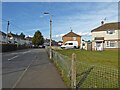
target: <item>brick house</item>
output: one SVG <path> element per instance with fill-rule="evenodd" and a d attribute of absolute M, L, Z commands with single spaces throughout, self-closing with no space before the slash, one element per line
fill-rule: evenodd
<path fill-rule="evenodd" d="M 91 31 L 92 33 L 92 50 L 99 50 L 97 49 L 106 50 L 116 50 L 120 49 L 120 34 L 119 36 L 120 32 L 120 22 L 112 23 L 108 23 L 104 24 L 102 21 L 102 25 L 96 28 Z"/>
<path fill-rule="evenodd" d="M 81 37 L 82 36 L 78 35 L 71 30 L 71 31 L 62 37 L 63 40 L 63 44 L 68 41 L 78 41 L 78 46 L 82 45 L 81 44 Z"/>

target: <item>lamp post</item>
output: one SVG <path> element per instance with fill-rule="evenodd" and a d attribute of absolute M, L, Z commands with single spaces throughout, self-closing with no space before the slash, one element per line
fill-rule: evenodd
<path fill-rule="evenodd" d="M 44 12 L 44 14 L 48 14 L 51 15 L 50 22 L 50 53 L 49 51 L 50 55 L 50 59 L 52 59 L 52 52 L 51 43 L 52 39 L 51 34 L 52 36 L 51 29 L 52 19 L 52 15 L 47 12 Z"/>
<path fill-rule="evenodd" d="M 8 32 L 9 24 L 10 24 L 8 20 L 7 29 L 7 42 L 5 43 L 8 43 Z"/>

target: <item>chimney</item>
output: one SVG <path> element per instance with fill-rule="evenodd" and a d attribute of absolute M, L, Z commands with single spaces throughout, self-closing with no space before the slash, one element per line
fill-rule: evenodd
<path fill-rule="evenodd" d="M 71 31 L 72 33 L 72 28 Z"/>
<path fill-rule="evenodd" d="M 101 25 L 105 24 L 104 23 L 104 21 L 101 21 Z"/>

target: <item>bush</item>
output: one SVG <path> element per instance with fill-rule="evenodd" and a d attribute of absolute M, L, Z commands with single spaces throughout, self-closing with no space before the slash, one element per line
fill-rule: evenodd
<path fill-rule="evenodd" d="M 0 47 L 2 47 L 2 51 L 1 49 L 2 52 L 6 52 L 18 50 L 28 48 L 27 46 L 23 45 L 10 44 L 0 44 Z"/>

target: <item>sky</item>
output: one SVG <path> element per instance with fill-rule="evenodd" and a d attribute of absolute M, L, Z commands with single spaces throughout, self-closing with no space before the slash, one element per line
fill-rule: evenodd
<path fill-rule="evenodd" d="M 116 2 L 3 2 L 2 5 L 2 31 L 6 33 L 7 29 L 7 22 L 9 19 L 10 23 L 9 28 L 9 32 L 20 34 L 22 31 L 26 36 L 31 35 L 29 36 L 34 36 L 34 33 L 38 30 L 40 30 L 45 39 L 46 38 L 49 38 L 50 26 L 50 15 L 44 15 L 44 12 L 48 12 L 52 15 L 52 39 L 53 39 L 57 41 L 62 40 L 62 36 L 68 33 L 72 28 L 73 32 L 74 32 L 82 36 L 82 39 L 89 40 L 91 40 L 92 39 L 91 30 L 98 27 L 99 26 L 101 26 L 101 21 L 105 19 L 103 18 L 106 18 L 105 23 L 117 22 L 118 20 L 118 3 Z"/>

